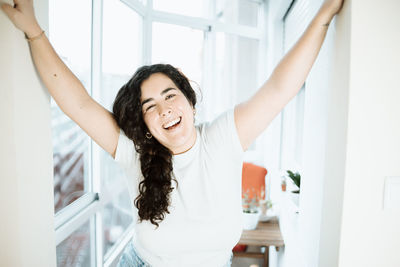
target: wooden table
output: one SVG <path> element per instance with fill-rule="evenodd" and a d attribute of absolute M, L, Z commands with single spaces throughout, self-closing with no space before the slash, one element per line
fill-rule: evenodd
<path fill-rule="evenodd" d="M 259 222 L 255 230 L 243 230 L 240 240 L 238 243 L 244 245 L 249 245 L 256 246 L 265 247 L 265 253 L 257 252 L 234 252 L 234 257 L 240 257 L 263 258 L 264 260 L 263 267 L 269 267 L 269 261 L 268 257 L 269 251 L 269 246 L 275 246 L 276 250 L 278 251 L 280 247 L 284 247 L 284 242 L 280 230 L 278 221 L 276 216 L 267 222 Z"/>

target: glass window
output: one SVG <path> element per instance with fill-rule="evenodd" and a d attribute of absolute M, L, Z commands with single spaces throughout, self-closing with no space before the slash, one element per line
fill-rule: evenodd
<path fill-rule="evenodd" d="M 103 27 L 102 60 L 101 86 L 98 102 L 111 112 L 114 100 L 119 90 L 132 76 L 137 69 L 141 65 L 142 27 L 142 17 L 119 0 L 104 0 L 103 5 Z M 102 208 L 103 231 L 103 254 L 105 255 L 121 237 L 133 220 L 132 208 L 132 204 L 128 190 L 126 190 L 125 172 L 119 167 L 108 153 L 101 149 L 98 160 L 94 165 L 98 168 L 104 195 L 108 195 L 113 199 Z"/>
<path fill-rule="evenodd" d="M 142 40 L 141 33 L 141 17 L 135 12 L 119 0 L 105 0 L 103 3 L 104 6 L 103 17 L 102 76 L 102 78 L 99 103 L 112 112 L 112 105 L 119 90 L 132 76 L 136 70 L 140 65 L 141 60 L 140 49 Z M 124 184 L 124 173 L 121 168 L 117 165 L 107 152 L 101 149 L 99 163 L 101 181 L 102 187 L 106 188 L 116 184 Z"/>
<path fill-rule="evenodd" d="M 197 17 L 207 17 L 209 8 L 210 0 L 193 0 L 189 1 L 185 0 L 153 0 L 153 7 L 154 9 L 166 12 L 175 13 L 188 16 Z"/>
<path fill-rule="evenodd" d="M 141 17 L 134 11 L 118 0 L 104 0 L 103 23 L 102 70 L 102 79 L 99 103 L 112 112 L 112 107 L 115 97 L 122 85 L 126 83 L 132 76 L 141 63 L 140 49 L 142 40 L 141 33 Z M 100 155 L 99 164 L 102 188 L 107 188 L 119 184 L 125 186 L 124 178 L 125 174 L 121 168 L 117 165 L 107 152 L 101 150 Z"/>
<path fill-rule="evenodd" d="M 295 159 L 297 163 L 301 166 L 302 166 L 302 155 L 303 139 L 303 135 L 304 129 L 303 131 L 304 121 L 304 114 L 305 92 L 305 88 L 304 84 L 296 97 L 296 112 L 295 129 L 294 133 L 296 133 L 295 148 Z"/>
<path fill-rule="evenodd" d="M 216 36 L 216 92 L 214 99 L 218 100 L 218 103 L 214 103 L 213 107 L 215 107 L 215 115 L 220 113 L 236 104 L 249 98 L 256 92 L 257 88 L 258 51 L 259 41 L 256 39 L 252 39 L 231 34 L 221 33 L 217 33 Z"/>
<path fill-rule="evenodd" d="M 196 92 L 198 97 L 196 108 L 196 122 L 204 120 L 206 114 L 203 107 L 204 103 L 202 100 L 203 94 L 202 89 L 204 84 L 203 79 L 204 50 L 205 44 L 204 31 L 181 26 L 161 23 L 153 23 L 152 52 L 152 63 L 168 63 L 181 70 L 184 75 L 188 78 L 193 88 Z"/>
<path fill-rule="evenodd" d="M 252 0 L 216 0 L 216 18 L 222 22 L 237 24 L 248 26 L 257 27 L 258 25 L 258 14 L 261 4 L 256 1 Z"/>
<path fill-rule="evenodd" d="M 105 255 L 109 250 L 120 238 L 125 231 L 133 221 L 132 216 L 132 207 L 133 203 L 130 198 L 128 191 L 124 190 L 117 199 L 116 198 L 110 203 L 106 205 L 102 213 L 103 217 L 104 237 L 104 249 L 103 251 Z"/>
<path fill-rule="evenodd" d="M 51 102 L 53 146 L 54 176 L 54 187 L 55 213 L 81 196 L 89 190 L 89 137 L 72 121 L 63 113 L 52 98 Z M 92 10 L 91 1 L 87 0 L 59 0 L 57 1 L 49 1 L 49 14 L 50 26 L 49 37 L 55 49 L 61 58 L 80 80 L 88 91 L 90 91 L 91 81 L 91 18 Z M 71 20 L 70 14 L 74 14 L 74 19 Z"/>
<path fill-rule="evenodd" d="M 281 143 L 281 161 L 282 169 L 297 169 L 302 163 L 302 151 L 304 116 L 305 88 L 304 84 L 299 92 L 285 107 L 282 112 L 282 130 L 281 137 L 283 141 Z"/>
<path fill-rule="evenodd" d="M 112 109 L 112 104 L 119 89 L 129 80 L 141 63 L 141 45 L 142 41 L 141 34 L 141 17 L 134 11 L 118 0 L 104 0 L 103 5 L 103 32 L 102 55 L 102 85 L 99 102 L 106 108 L 111 111 Z"/>
<path fill-rule="evenodd" d="M 152 55 L 152 63 L 168 63 L 180 69 L 189 79 L 198 83 L 201 88 L 202 80 L 203 56 L 204 46 L 204 35 L 203 31 L 170 24 L 158 23 L 153 23 L 153 32 Z"/>
<path fill-rule="evenodd" d="M 91 248 L 90 221 L 88 221 L 75 231 L 66 239 L 62 242 L 56 247 L 57 259 L 57 267 L 78 267 L 93 266 L 92 263 L 95 260 L 91 258 Z"/>

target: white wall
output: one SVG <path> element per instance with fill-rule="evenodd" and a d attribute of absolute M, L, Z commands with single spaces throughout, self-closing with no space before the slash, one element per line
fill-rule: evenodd
<path fill-rule="evenodd" d="M 41 85 L 31 60 L 28 46 L 23 34 L 14 28 L 1 10 L 0 15 L 0 116 L 1 120 L 0 153 L 0 212 L 1 216 L 0 225 L 0 266 L 56 266 L 55 240 L 53 218 L 54 211 L 52 171 L 52 152 L 49 96 L 46 90 Z M 47 30 L 47 1 L 35 1 L 35 7 L 42 26 Z"/>
<path fill-rule="evenodd" d="M 385 176 L 400 176 L 400 84 L 399 80 L 400 74 L 400 18 L 398 14 L 400 7 L 400 2 L 396 0 L 388 0 L 381 2 L 369 0 L 352 0 L 351 5 L 351 35 L 349 109 L 347 138 L 346 165 L 339 266 L 343 267 L 364 266 L 362 267 L 379 266 L 391 267 L 400 266 L 400 221 L 399 202 L 395 210 L 383 210 L 383 193 Z"/>

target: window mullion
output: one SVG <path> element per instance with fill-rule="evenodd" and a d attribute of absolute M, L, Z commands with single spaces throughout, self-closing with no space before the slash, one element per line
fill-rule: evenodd
<path fill-rule="evenodd" d="M 136 11 L 140 16 L 144 17 L 146 14 L 147 6 L 146 8 L 143 4 L 136 0 L 120 0 L 121 2 L 125 4 L 129 7 Z"/>
<path fill-rule="evenodd" d="M 142 57 L 143 64 L 146 65 L 151 64 L 152 54 L 152 10 L 153 2 L 152 0 L 148 0 L 147 3 L 146 13 L 143 19 L 143 30 L 142 34 L 143 38 L 142 49 L 143 54 Z"/>
<path fill-rule="evenodd" d="M 183 15 L 177 14 L 161 11 L 152 10 L 152 19 L 153 21 L 165 23 L 178 25 L 188 27 L 195 29 L 203 30 L 208 30 L 210 23 L 211 25 L 211 20 L 203 18 L 192 17 Z"/>
<path fill-rule="evenodd" d="M 68 216 L 69 219 L 62 224 L 56 228 L 56 245 L 60 244 L 64 240 L 77 229 L 85 223 L 86 223 L 88 219 L 95 214 L 99 207 L 99 201 L 95 199 L 97 199 L 97 194 L 87 194 L 91 199 L 90 201 L 91 203 L 83 208 L 81 204 L 80 206 L 78 200 L 76 201 L 80 208 L 76 208 L 77 212 L 72 217 Z M 62 212 L 68 212 L 68 208 L 64 208 L 66 210 Z"/>
<path fill-rule="evenodd" d="M 215 21 L 215 30 L 218 32 L 222 32 L 230 34 L 239 35 L 237 36 L 255 39 L 259 39 L 262 37 L 262 33 L 259 28 L 255 27 L 247 26 L 242 25 L 225 23 L 217 21 Z"/>
<path fill-rule="evenodd" d="M 92 76 L 92 97 L 100 101 L 101 82 L 102 72 L 102 33 L 103 23 L 102 25 L 103 17 L 103 0 L 92 0 Z M 95 216 L 90 219 L 90 231 L 91 253 L 93 260 L 91 261 L 92 265 L 91 267 L 99 266 L 103 266 L 103 238 L 102 215 L 102 211 L 103 207 L 102 202 L 99 202 L 98 208 L 96 211 Z M 102 194 L 100 174 L 101 168 L 100 170 L 101 151 L 98 145 L 97 146 L 92 139 L 91 143 L 92 173 L 91 179 L 93 192 L 97 192 L 98 194 Z"/>

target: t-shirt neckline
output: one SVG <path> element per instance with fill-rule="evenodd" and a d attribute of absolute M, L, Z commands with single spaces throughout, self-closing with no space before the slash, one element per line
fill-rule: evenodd
<path fill-rule="evenodd" d="M 197 151 L 198 151 L 200 140 L 200 135 L 197 125 L 196 127 L 196 137 L 195 144 L 187 151 L 183 153 L 175 155 L 172 156 L 172 158 L 174 166 L 179 168 L 183 167 L 189 163 L 191 161 L 192 161 L 195 156 Z"/>

